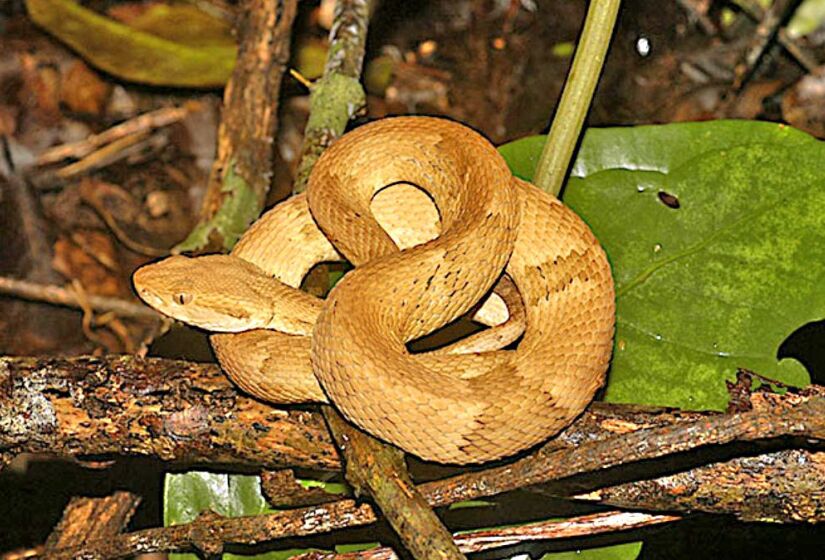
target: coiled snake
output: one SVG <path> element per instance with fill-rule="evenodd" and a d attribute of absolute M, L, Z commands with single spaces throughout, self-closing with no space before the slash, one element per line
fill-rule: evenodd
<path fill-rule="evenodd" d="M 258 398 L 277 403 L 332 402 L 347 418 L 366 431 L 424 459 L 452 463 L 475 463 L 501 458 L 541 442 L 561 430 L 584 409 L 602 383 L 611 353 L 614 324 L 614 286 L 605 254 L 585 223 L 555 198 L 514 177 L 491 144 L 467 127 L 445 120 L 425 117 L 401 117 L 376 121 L 345 135 L 322 155 L 311 174 L 307 194 L 294 197 L 270 210 L 249 229 L 229 255 L 175 256 L 139 269 L 133 277 L 137 292 L 149 305 L 174 318 L 217 333 L 210 338 L 221 366 L 240 387 Z M 406 344 L 469 314 L 493 327 L 437 352 L 411 353 Z M 345 258 L 355 265 L 323 301 L 297 289 L 312 265 Z"/>

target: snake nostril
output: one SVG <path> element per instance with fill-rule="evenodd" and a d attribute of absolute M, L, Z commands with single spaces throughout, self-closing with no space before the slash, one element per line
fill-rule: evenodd
<path fill-rule="evenodd" d="M 164 300 L 149 289 L 143 288 L 139 290 L 139 295 L 144 302 L 153 307 L 160 305 Z"/>

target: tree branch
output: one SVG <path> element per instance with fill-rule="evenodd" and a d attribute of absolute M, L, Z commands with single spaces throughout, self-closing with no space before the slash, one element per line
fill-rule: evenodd
<path fill-rule="evenodd" d="M 341 468 L 336 452 L 319 413 L 275 408 L 239 393 L 216 367 L 170 360 L 112 356 L 104 358 L 84 357 L 65 359 L 8 357 L 0 359 L 0 455 L 8 459 L 23 452 L 48 453 L 71 457 L 94 455 L 149 455 L 166 461 L 274 469 L 290 467 L 333 471 Z M 643 481 L 622 484 L 635 474 L 629 469 L 622 480 L 616 480 L 616 467 L 648 459 L 729 442 L 795 436 L 820 440 L 825 434 L 825 388 L 813 385 L 799 394 L 752 393 L 753 411 L 737 414 L 702 413 L 636 406 L 595 403 L 572 425 L 533 454 L 507 464 L 418 486 L 430 505 L 438 506 L 488 496 L 591 472 L 600 473 L 583 484 L 579 476 L 575 486 L 555 484 L 540 491 L 619 506 L 647 509 L 697 510 L 733 514 L 743 519 L 771 518 L 776 521 L 825 521 L 825 496 L 808 493 L 809 484 L 825 486 L 825 453 L 814 450 L 794 451 L 759 450 L 755 456 L 742 458 L 717 457 L 714 464 L 692 468 L 683 459 L 678 474 L 652 477 L 648 471 Z M 656 499 L 643 489 L 691 480 L 691 492 L 671 492 Z M 725 500 L 705 500 L 713 490 Z M 603 470 L 615 467 L 608 478 Z M 588 495 L 583 491 L 603 488 Z"/>
<path fill-rule="evenodd" d="M 224 91 L 224 108 L 218 132 L 218 154 L 212 168 L 199 222 L 188 238 L 177 247 L 177 251 L 199 250 L 211 245 L 228 251 L 262 210 L 270 188 L 274 158 L 273 147 L 277 129 L 278 101 L 282 77 L 289 59 L 292 24 L 297 10 L 297 0 L 245 0 L 238 11 L 240 18 L 238 33 L 240 38 L 237 58 L 232 75 Z"/>
<path fill-rule="evenodd" d="M 99 498 L 76 497 L 71 500 L 64 510 L 61 520 L 48 537 L 44 546 L 46 557 L 53 552 L 64 548 L 84 546 L 88 542 L 114 538 L 122 532 L 132 517 L 141 500 L 137 495 L 121 491 L 105 497 Z"/>
<path fill-rule="evenodd" d="M 329 470 L 341 468 L 337 455 L 319 414 L 278 409 L 239 394 L 216 365 L 122 356 L 92 357 L 72 358 L 0 358 L 0 457 L 10 458 L 21 452 L 50 453 L 73 457 L 89 455 L 144 455 L 181 463 L 276 468 L 291 466 Z"/>
<path fill-rule="evenodd" d="M 463 500 L 492 495 L 585 473 L 601 471 L 622 465 L 658 458 L 713 445 L 771 439 L 781 437 L 803 437 L 819 441 L 825 438 L 825 399 L 821 394 L 802 399 L 766 398 L 766 409 L 736 414 L 710 414 L 691 420 L 637 429 L 628 433 L 573 447 L 556 447 L 552 441 L 539 451 L 513 463 L 481 471 L 462 474 L 448 479 L 422 485 L 421 489 L 433 505 L 440 506 Z"/>
<path fill-rule="evenodd" d="M 744 457 L 700 467 L 653 479 L 636 481 L 605 487 L 589 493 L 574 495 L 574 499 L 585 500 L 620 508 L 691 513 L 702 512 L 733 515 L 740 520 L 748 522 L 820 522 L 825 519 L 825 501 L 812 493 L 812 489 L 825 488 L 825 454 L 796 449 L 792 449 L 750 457 Z M 549 494 L 558 496 L 560 492 L 551 490 Z M 801 472 L 798 465 L 805 465 Z"/>
<path fill-rule="evenodd" d="M 128 557 L 138 553 L 197 550 L 209 555 L 219 555 L 225 543 L 256 543 L 276 532 L 291 537 L 344 528 L 355 518 L 374 518 L 366 504 L 352 512 L 353 502 L 348 500 L 335 504 L 341 506 L 329 512 L 314 508 L 243 518 L 225 518 L 213 513 L 203 514 L 191 523 L 162 528 L 144 530 L 95 541 L 82 546 L 69 547 L 51 552 L 49 558 L 56 560 L 69 560 L 80 558 L 87 560 L 104 560 Z M 462 552 L 472 553 L 539 540 L 548 540 L 595 535 L 640 528 L 680 520 L 677 516 L 624 512 L 606 512 L 559 521 L 543 521 L 514 527 L 480 530 L 455 535 L 455 541 Z M 398 559 L 397 555 L 388 547 L 379 547 L 361 552 L 341 555 L 313 552 L 294 557 L 303 560 L 383 560 Z"/>

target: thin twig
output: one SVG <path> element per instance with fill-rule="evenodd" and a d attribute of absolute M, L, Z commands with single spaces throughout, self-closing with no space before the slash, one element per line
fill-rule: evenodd
<path fill-rule="evenodd" d="M 773 43 L 783 22 L 787 19 L 794 8 L 799 4 L 800 0 L 776 0 L 765 13 L 756 30 L 750 46 L 746 52 L 741 63 L 736 66 L 732 90 L 737 93 L 741 91 L 745 85 L 755 73 L 764 55 Z"/>
<path fill-rule="evenodd" d="M 190 110 L 190 106 L 182 107 L 167 107 L 148 112 L 123 122 L 100 133 L 92 135 L 82 140 L 53 147 L 42 152 L 36 159 L 36 165 L 42 166 L 58 162 L 65 159 L 72 158 L 79 159 L 89 154 L 102 146 L 124 137 L 133 135 L 140 132 L 145 132 L 170 125 L 183 119 Z"/>
<path fill-rule="evenodd" d="M 715 36 L 717 32 L 716 26 L 707 14 L 710 2 L 710 0 L 677 0 L 677 2 L 688 15 L 689 19 L 695 20 L 703 32 L 709 36 Z"/>
<path fill-rule="evenodd" d="M 112 297 L 93 295 L 86 295 L 82 301 L 73 289 L 5 277 L 0 277 L 0 293 L 28 300 L 75 308 L 83 310 L 86 302 L 91 308 L 99 312 L 112 312 L 121 317 L 140 319 L 162 319 L 162 316 L 147 306 Z"/>
<path fill-rule="evenodd" d="M 817 61 L 809 50 L 801 46 L 798 41 L 792 38 L 784 28 L 780 28 L 777 35 L 777 41 L 794 59 L 797 63 L 801 66 L 809 73 L 814 72 L 819 65 Z M 764 15 L 764 11 L 759 4 L 751 0 L 731 0 L 743 13 L 753 21 L 758 22 L 762 21 Z"/>
<path fill-rule="evenodd" d="M 141 131 L 121 137 L 92 152 L 78 161 L 67 165 L 55 171 L 54 174 L 58 179 L 65 180 L 108 166 L 127 157 L 135 152 L 135 147 L 142 148 L 150 137 L 150 133 L 146 131 Z M 51 175 L 47 172 L 46 176 Z"/>
<path fill-rule="evenodd" d="M 509 527 L 478 530 L 455 534 L 454 539 L 462 552 L 468 554 L 521 544 L 533 541 L 544 541 L 589 536 L 637 529 L 681 520 L 679 516 L 614 511 L 576 517 L 563 520 L 550 520 Z M 399 558 L 390 547 L 377 547 L 369 550 L 341 554 L 311 552 L 292 557 L 292 560 L 395 560 Z"/>
<path fill-rule="evenodd" d="M 559 196 L 602 69 L 621 2 L 620 0 L 591 0 L 584 25 L 568 77 L 549 133 L 539 160 L 533 180 L 534 184 L 546 192 Z"/>

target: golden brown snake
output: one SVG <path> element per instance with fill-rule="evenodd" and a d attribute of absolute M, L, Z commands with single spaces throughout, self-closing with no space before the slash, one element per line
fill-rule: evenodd
<path fill-rule="evenodd" d="M 359 427 L 424 459 L 452 463 L 475 463 L 501 458 L 534 445 L 557 433 L 584 409 L 602 383 L 610 357 L 614 324 L 614 289 L 605 252 L 582 220 L 555 198 L 514 177 L 492 145 L 474 131 L 450 121 L 422 116 L 378 120 L 344 136 L 322 155 L 311 174 L 307 195 L 296 196 L 270 210 L 249 229 L 230 254 L 191 258 L 175 256 L 139 269 L 133 279 L 139 295 L 149 304 L 169 316 L 217 333 L 210 338 L 221 366 L 239 386 L 255 396 L 275 403 L 331 402 Z M 492 328 L 437 352 L 411 353 L 406 344 L 446 325 L 469 312 Z M 343 258 L 357 266 L 338 283 L 324 301 L 296 289 L 312 265 Z M 514 349 L 502 349 L 521 335 Z"/>

